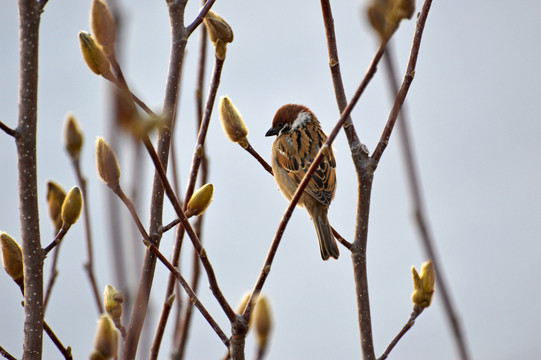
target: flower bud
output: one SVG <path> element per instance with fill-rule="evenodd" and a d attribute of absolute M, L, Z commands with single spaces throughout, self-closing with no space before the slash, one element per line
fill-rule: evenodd
<path fill-rule="evenodd" d="M 232 29 L 228 23 L 221 17 L 218 14 L 211 10 L 209 10 L 203 21 L 207 28 L 210 40 L 216 45 L 217 40 L 221 41 L 225 44 L 232 42 L 234 37 Z"/>
<path fill-rule="evenodd" d="M 197 216 L 202 214 L 208 207 L 212 201 L 213 193 L 214 189 L 212 184 L 206 184 L 203 186 L 193 194 L 188 203 L 186 216 L 190 217 L 191 216 Z"/>
<path fill-rule="evenodd" d="M 61 213 L 62 205 L 65 199 L 66 194 L 63 188 L 59 185 L 52 181 L 47 182 L 47 201 L 49 210 L 49 214 L 54 226 L 55 226 L 55 231 L 58 232 L 62 226 L 62 220 Z"/>
<path fill-rule="evenodd" d="M 122 324 L 121 320 L 123 309 L 122 304 L 124 300 L 124 296 L 121 292 L 117 292 L 112 285 L 107 285 L 104 292 L 104 306 L 107 313 L 113 322 L 116 328 L 122 332 L 123 337 L 127 336 L 126 335 L 126 330 Z"/>
<path fill-rule="evenodd" d="M 387 40 L 396 30 L 403 19 L 407 18 L 411 18 L 415 10 L 415 0 L 373 0 L 367 10 L 367 15 L 372 26 L 378 33 L 383 40 Z"/>
<path fill-rule="evenodd" d="M 0 239 L 2 251 L 2 257 L 4 268 L 6 272 L 19 286 L 23 291 L 24 287 L 23 257 L 21 249 L 18 243 L 10 236 L 6 233 L 2 232 L 0 235 Z"/>
<path fill-rule="evenodd" d="M 117 354 L 119 338 L 119 334 L 112 321 L 108 315 L 102 314 L 98 322 L 98 326 L 97 331 L 95 337 L 95 342 L 94 344 L 95 352 L 99 353 L 104 359 L 108 359 L 112 358 Z"/>
<path fill-rule="evenodd" d="M 116 319 L 120 320 L 122 313 L 122 304 L 124 300 L 123 294 L 121 292 L 117 292 L 112 285 L 107 285 L 105 289 L 104 296 L 104 306 L 106 311 L 111 318 L 116 324 Z"/>
<path fill-rule="evenodd" d="M 81 213 L 83 202 L 82 194 L 80 188 L 75 185 L 68 193 L 62 205 L 61 215 L 63 223 L 62 227 L 66 227 L 68 228 L 75 223 L 78 219 Z"/>
<path fill-rule="evenodd" d="M 270 305 L 267 299 L 264 295 L 260 295 L 257 300 L 254 311 L 254 322 L 255 330 L 258 342 L 260 348 L 265 348 L 267 345 L 269 337 L 272 327 L 272 317 Z"/>
<path fill-rule="evenodd" d="M 110 71 L 110 63 L 101 47 L 93 38 L 89 33 L 80 30 L 79 35 L 80 44 L 83 56 L 88 66 L 92 71 L 98 75 L 107 75 Z"/>
<path fill-rule="evenodd" d="M 114 19 L 106 3 L 102 0 L 93 0 L 91 8 L 90 21 L 91 28 L 99 44 L 101 45 L 106 56 L 111 56 L 114 52 L 116 37 L 116 27 Z"/>
<path fill-rule="evenodd" d="M 224 131 L 230 140 L 234 142 L 238 143 L 242 145 L 247 142 L 246 138 L 248 134 L 248 131 L 240 113 L 231 101 L 228 96 L 224 96 L 220 98 L 219 111 L 220 118 Z"/>
<path fill-rule="evenodd" d="M 115 189 L 119 184 L 120 174 L 120 170 L 118 162 L 116 156 L 114 152 L 102 137 L 98 137 L 96 147 L 96 156 L 98 173 L 103 182 L 105 182 L 111 189 Z"/>
<path fill-rule="evenodd" d="M 65 146 L 68 153 L 72 159 L 78 159 L 80 154 L 81 149 L 83 144 L 83 136 L 75 118 L 72 114 L 69 114 L 66 121 L 65 130 Z"/>
<path fill-rule="evenodd" d="M 435 273 L 433 265 L 431 259 L 423 264 L 420 276 L 415 268 L 416 267 L 412 267 L 412 272 L 414 284 L 414 291 L 412 295 L 412 300 L 414 304 L 419 306 L 423 308 L 430 306 L 433 296 L 435 289 Z"/>

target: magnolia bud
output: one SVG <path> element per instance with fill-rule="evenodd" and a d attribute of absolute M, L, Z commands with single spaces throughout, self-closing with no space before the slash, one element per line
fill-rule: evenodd
<path fill-rule="evenodd" d="M 414 304 L 419 306 L 423 308 L 430 306 L 433 296 L 435 289 L 435 273 L 433 265 L 431 259 L 423 264 L 420 276 L 415 268 L 416 267 L 412 267 L 412 272 L 414 284 L 414 291 L 412 295 L 412 300 Z"/>
<path fill-rule="evenodd" d="M 72 159 L 78 159 L 83 143 L 83 136 L 75 118 L 72 114 L 69 114 L 66 121 L 65 130 L 65 146 L 68 153 Z"/>
<path fill-rule="evenodd" d="M 101 47 L 92 37 L 89 33 L 80 30 L 79 35 L 80 44 L 83 56 L 88 66 L 92 71 L 98 75 L 107 75 L 110 71 L 110 63 Z"/>
<path fill-rule="evenodd" d="M 260 295 L 257 300 L 254 311 L 254 319 L 255 329 L 259 346 L 261 348 L 265 348 L 267 345 L 269 337 L 272 327 L 272 317 L 270 305 L 267 299 L 264 295 Z"/>
<path fill-rule="evenodd" d="M 248 293 L 245 293 L 241 299 L 241 300 L 237 309 L 237 311 L 239 314 L 243 314 L 247 306 L 251 296 L 251 292 L 246 292 Z M 250 319 L 248 326 L 248 329 L 250 329 L 253 322 L 253 316 L 251 316 Z M 256 297 L 257 298 L 253 300 L 255 300 L 258 298 Z"/>
<path fill-rule="evenodd" d="M 107 285 L 104 292 L 104 306 L 107 313 L 113 322 L 117 329 L 119 329 L 122 333 L 123 337 L 127 336 L 126 335 L 126 331 L 124 327 L 121 322 L 122 313 L 123 311 L 122 304 L 124 300 L 124 296 L 121 292 L 117 292 L 112 285 Z"/>
<path fill-rule="evenodd" d="M 114 152 L 102 137 L 98 137 L 96 145 L 96 156 L 98 173 L 100 177 L 111 189 L 115 189 L 119 184 L 120 174 L 120 170 L 118 162 L 116 156 Z"/>
<path fill-rule="evenodd" d="M 415 10 L 415 0 L 373 0 L 367 10 L 367 15 L 372 26 L 378 33 L 383 40 L 387 40 L 396 30 L 403 19 L 407 18 L 411 18 Z"/>
<path fill-rule="evenodd" d="M 4 268 L 6 272 L 19 286 L 23 291 L 24 287 L 23 257 L 21 249 L 18 243 L 10 236 L 5 232 L 0 233 L 0 237 L 2 252 L 2 257 Z"/>
<path fill-rule="evenodd" d="M 220 98 L 219 111 L 220 118 L 224 131 L 231 141 L 241 144 L 244 148 L 247 143 L 246 138 L 248 134 L 248 131 L 240 113 L 231 101 L 228 96 L 224 96 Z"/>
<path fill-rule="evenodd" d="M 47 182 L 47 201 L 49 210 L 49 214 L 52 221 L 55 227 L 55 231 L 58 232 L 62 226 L 62 220 L 61 213 L 62 205 L 65 199 L 66 194 L 63 188 L 59 185 L 52 181 Z"/>
<path fill-rule="evenodd" d="M 117 354 L 119 338 L 119 334 L 112 321 L 108 315 L 102 314 L 98 322 L 98 326 L 95 337 L 95 342 L 94 346 L 97 353 L 101 354 L 104 359 L 108 359 L 113 358 Z"/>
<path fill-rule="evenodd" d="M 81 213 L 83 201 L 81 190 L 77 187 L 73 187 L 69 192 L 66 197 L 64 201 L 62 206 L 61 215 L 63 223 L 63 227 L 67 227 L 68 228 L 75 223 L 78 219 Z"/>
<path fill-rule="evenodd" d="M 191 216 L 197 216 L 202 214 L 208 207 L 212 201 L 213 193 L 214 189 L 212 184 L 206 184 L 203 186 L 193 194 L 188 203 L 186 216 L 190 217 Z"/>
<path fill-rule="evenodd" d="M 93 0 L 91 8 L 90 19 L 90 24 L 97 41 L 101 45 L 106 56 L 111 56 L 114 52 L 116 37 L 116 27 L 114 19 L 106 3 L 102 0 Z"/>
<path fill-rule="evenodd" d="M 221 40 L 224 44 L 231 43 L 234 37 L 232 29 L 228 23 L 221 17 L 218 14 L 211 10 L 209 10 L 203 21 L 207 28 L 210 39 L 216 45 L 217 40 Z"/>
<path fill-rule="evenodd" d="M 122 305 L 124 298 L 121 292 L 117 292 L 112 285 L 107 285 L 104 292 L 104 305 L 105 309 L 110 317 L 114 321 L 121 318 L 122 314 Z"/>

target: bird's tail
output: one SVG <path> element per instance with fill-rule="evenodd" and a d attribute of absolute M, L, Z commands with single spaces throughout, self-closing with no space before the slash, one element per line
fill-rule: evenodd
<path fill-rule="evenodd" d="M 312 219 L 314 223 L 316 230 L 319 242 L 321 255 L 323 260 L 328 260 L 330 256 L 338 260 L 339 254 L 338 246 L 335 239 L 332 233 L 332 231 L 327 215 L 326 211 L 323 211 L 312 214 Z"/>

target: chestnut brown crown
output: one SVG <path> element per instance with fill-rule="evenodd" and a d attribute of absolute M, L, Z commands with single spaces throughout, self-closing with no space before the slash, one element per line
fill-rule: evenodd
<path fill-rule="evenodd" d="M 279 108 L 273 119 L 272 126 L 267 132 L 265 136 L 281 135 L 289 132 L 297 126 L 309 121 L 319 125 L 318 120 L 309 108 L 305 106 L 296 104 L 286 104 Z"/>

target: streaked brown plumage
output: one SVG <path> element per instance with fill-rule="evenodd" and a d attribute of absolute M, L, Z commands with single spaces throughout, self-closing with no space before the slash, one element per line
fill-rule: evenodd
<path fill-rule="evenodd" d="M 305 106 L 292 104 L 288 104 L 281 107 L 274 117 L 272 127 L 267 131 L 266 136 L 278 135 L 272 147 L 272 167 L 276 181 L 281 191 L 287 199 L 291 199 L 319 150 L 327 138 L 314 114 Z M 340 254 L 327 217 L 328 208 L 334 196 L 336 186 L 335 159 L 332 150 L 328 149 L 312 177 L 299 201 L 299 205 L 305 207 L 309 213 L 314 223 L 319 241 L 322 259 L 326 260 L 330 257 L 337 259 Z"/>

